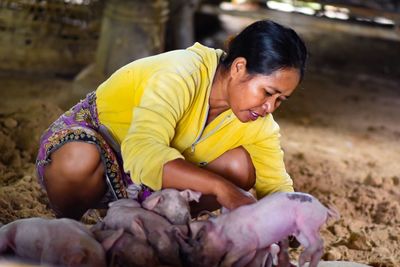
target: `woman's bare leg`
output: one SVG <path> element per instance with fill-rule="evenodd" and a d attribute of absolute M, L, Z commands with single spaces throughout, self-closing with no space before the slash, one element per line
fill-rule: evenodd
<path fill-rule="evenodd" d="M 86 211 L 100 201 L 106 192 L 107 186 L 104 177 L 104 167 L 101 160 L 100 153 L 95 145 L 82 142 L 71 142 L 64 145 L 51 154 L 51 163 L 45 168 L 44 175 L 45 186 L 52 207 L 56 213 L 57 217 L 67 217 L 79 220 Z"/>
<path fill-rule="evenodd" d="M 246 191 L 250 190 L 254 185 L 256 180 L 255 169 L 250 156 L 246 150 L 242 146 L 237 148 L 233 149 L 226 152 L 216 159 L 205 166 L 205 169 L 209 170 L 224 177 L 239 187 Z M 206 196 L 202 196 L 199 203 L 193 203 L 191 207 L 191 212 L 194 217 L 200 212 L 204 210 L 212 211 L 217 209 L 221 207 L 217 201 L 215 196 L 207 195 Z"/>

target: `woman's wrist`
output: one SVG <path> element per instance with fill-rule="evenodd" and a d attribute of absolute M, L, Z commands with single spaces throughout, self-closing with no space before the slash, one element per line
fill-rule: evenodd
<path fill-rule="evenodd" d="M 234 186 L 232 183 L 222 177 L 218 178 L 216 178 L 212 187 L 212 189 L 213 195 L 217 197 L 221 196 L 228 191 L 230 187 Z"/>

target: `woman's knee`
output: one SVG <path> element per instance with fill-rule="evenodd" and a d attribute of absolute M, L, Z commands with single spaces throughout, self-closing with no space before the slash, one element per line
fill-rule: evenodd
<path fill-rule="evenodd" d="M 57 202 L 60 199 L 65 199 L 65 195 L 69 195 L 78 198 L 96 199 L 105 193 L 107 187 L 104 178 L 104 167 L 101 161 L 100 154 L 95 145 L 79 142 L 72 142 L 66 144 L 60 148 L 51 155 L 51 162 L 44 170 L 44 182 L 47 193 L 51 201 Z"/>
<path fill-rule="evenodd" d="M 256 180 L 255 169 L 249 153 L 241 146 L 234 149 L 228 151 L 213 161 L 208 164 L 206 168 L 228 179 L 235 184 L 245 190 L 250 190 L 254 185 Z"/>
<path fill-rule="evenodd" d="M 100 154 L 95 145 L 79 142 L 73 142 L 65 144 L 51 155 L 51 163 L 45 167 L 44 174 L 44 181 L 46 190 L 52 207 L 58 217 L 80 218 L 87 209 L 93 207 L 102 197 L 105 194 L 107 187 L 104 177 L 104 168 L 101 162 Z"/>
<path fill-rule="evenodd" d="M 47 178 L 56 179 L 62 179 L 66 182 L 73 183 L 77 183 L 84 182 L 85 178 L 91 177 L 97 172 L 99 172 L 99 168 L 101 163 L 100 154 L 95 145 L 79 142 L 71 142 L 64 145 L 51 154 L 51 163 L 45 167 L 45 180 L 50 180 Z"/>

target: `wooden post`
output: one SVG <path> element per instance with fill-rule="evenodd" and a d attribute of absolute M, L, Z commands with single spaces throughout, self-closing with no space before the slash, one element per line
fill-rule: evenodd
<path fill-rule="evenodd" d="M 111 74 L 116 70 L 126 64 L 136 59 L 156 54 L 164 51 L 164 45 L 165 25 L 168 14 L 168 2 L 164 0 L 142 1 L 144 0 L 110 0 L 105 7 L 96 58 L 96 64 L 98 69 L 102 74 L 107 76 Z"/>

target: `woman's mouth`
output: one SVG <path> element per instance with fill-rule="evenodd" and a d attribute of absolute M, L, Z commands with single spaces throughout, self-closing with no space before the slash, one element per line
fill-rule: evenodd
<path fill-rule="evenodd" d="M 259 114 L 255 112 L 251 111 L 249 112 L 250 114 L 250 119 L 254 121 L 258 119 L 257 118 L 259 117 Z"/>

